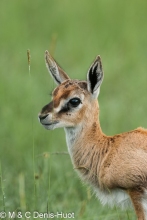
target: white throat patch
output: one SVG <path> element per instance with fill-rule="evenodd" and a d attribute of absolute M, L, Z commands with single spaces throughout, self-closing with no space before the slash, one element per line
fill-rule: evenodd
<path fill-rule="evenodd" d="M 70 154 L 71 157 L 72 153 L 72 149 L 76 140 L 78 137 L 80 133 L 81 128 L 79 125 L 78 127 L 74 128 L 76 127 L 68 127 L 64 128 L 66 135 L 66 140 L 69 154 Z"/>

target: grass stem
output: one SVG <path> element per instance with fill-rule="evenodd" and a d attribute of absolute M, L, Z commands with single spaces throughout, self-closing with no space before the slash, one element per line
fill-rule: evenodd
<path fill-rule="evenodd" d="M 1 187 L 2 195 L 3 207 L 3 211 L 6 212 L 6 209 L 5 206 L 6 208 L 5 203 L 5 195 L 4 190 L 3 179 L 2 170 L 1 161 L 0 163 L 0 179 Z"/>
<path fill-rule="evenodd" d="M 31 106 L 32 112 L 31 110 L 32 126 L 32 149 L 33 147 L 32 151 L 33 165 L 33 172 L 34 188 L 34 209 L 38 208 L 37 207 L 37 189 L 36 185 L 35 172 L 35 152 L 34 137 L 34 129 L 33 114 L 33 106 Z M 31 87 L 30 89 L 32 92 L 32 85 L 31 70 L 31 58 L 30 49 L 28 49 L 27 52 L 28 63 L 29 71 L 30 87 Z M 33 96 L 31 92 L 31 103 L 33 103 Z"/>

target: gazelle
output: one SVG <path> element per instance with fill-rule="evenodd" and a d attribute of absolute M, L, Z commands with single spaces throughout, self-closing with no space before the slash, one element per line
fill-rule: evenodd
<path fill-rule="evenodd" d="M 147 220 L 147 130 L 140 128 L 124 133 L 111 136 L 106 136 L 101 129 L 99 119 L 99 107 L 97 99 L 100 91 L 100 86 L 104 78 L 101 59 L 98 55 L 87 73 L 87 81 L 73 80 L 63 71 L 51 56 L 47 50 L 45 56 L 46 65 L 52 77 L 58 85 L 52 93 L 52 100 L 48 105 L 44 106 L 39 114 L 39 118 L 40 122 L 45 128 L 49 130 L 61 127 L 64 127 L 68 149 L 73 165 L 76 169 L 79 175 L 83 180 L 91 185 L 94 191 L 99 198 L 102 204 L 107 204 L 112 207 L 115 205 L 124 208 L 130 206 L 134 207 L 138 220 Z"/>

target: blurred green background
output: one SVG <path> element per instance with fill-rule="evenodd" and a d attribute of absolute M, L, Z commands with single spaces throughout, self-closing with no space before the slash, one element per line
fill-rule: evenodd
<path fill-rule="evenodd" d="M 147 109 L 147 39 L 147 1 L 127 0 L 122 1 L 114 0 L 94 0 L 90 1 L 78 0 L 73 1 L 65 0 L 44 0 L 26 1 L 16 0 L 12 1 L 2 0 L 0 10 L 0 99 L 1 103 L 0 112 L 0 173 L 0 211 L 20 211 L 57 212 L 75 212 L 75 219 L 84 220 L 90 220 L 135 219 L 133 212 L 129 211 L 122 211 L 116 208 L 112 209 L 102 206 L 92 193 L 89 188 L 82 183 L 73 169 L 69 156 L 61 153 L 67 151 L 64 133 L 63 129 L 52 131 L 46 131 L 38 122 L 37 116 L 42 107 L 50 101 L 50 94 L 55 86 L 45 67 L 44 52 L 47 48 L 58 62 L 72 78 L 86 79 L 86 72 L 97 54 L 101 54 L 105 76 L 99 97 L 100 111 L 100 118 L 102 129 L 108 136 L 133 129 L 139 126 L 147 127 L 146 113 Z M 31 57 L 31 63 L 30 74 L 27 59 L 27 49 L 30 49 Z"/>

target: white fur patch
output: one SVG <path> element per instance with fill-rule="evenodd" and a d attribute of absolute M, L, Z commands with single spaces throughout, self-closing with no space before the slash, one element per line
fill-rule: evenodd
<path fill-rule="evenodd" d="M 144 210 L 145 220 L 147 220 L 147 190 L 145 190 L 145 192 L 141 202 Z"/>
<path fill-rule="evenodd" d="M 132 208 L 132 204 L 131 200 L 129 196 L 124 190 L 118 189 L 113 190 L 105 192 L 102 191 L 97 188 L 94 189 L 94 190 L 96 194 L 96 195 L 99 199 L 100 201 L 103 205 L 107 205 L 111 207 L 111 208 L 117 206 L 115 207 L 119 207 L 123 209 L 130 208 Z"/>
<path fill-rule="evenodd" d="M 76 139 L 79 135 L 80 133 L 80 129 L 81 129 L 79 125 L 78 127 L 74 128 L 76 127 L 72 128 L 74 127 L 69 128 L 71 127 L 67 127 L 63 128 L 65 129 L 66 136 L 66 140 L 69 154 L 70 154 L 72 160 L 72 148 Z"/>

